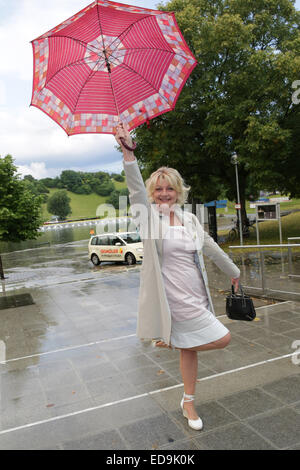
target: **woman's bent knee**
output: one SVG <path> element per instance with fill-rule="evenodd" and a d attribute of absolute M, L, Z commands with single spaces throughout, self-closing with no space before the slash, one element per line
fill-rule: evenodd
<path fill-rule="evenodd" d="M 217 347 L 221 349 L 226 348 L 224 347 L 228 346 L 231 341 L 231 335 L 229 331 L 224 337 L 217 341 L 216 342 Z"/>

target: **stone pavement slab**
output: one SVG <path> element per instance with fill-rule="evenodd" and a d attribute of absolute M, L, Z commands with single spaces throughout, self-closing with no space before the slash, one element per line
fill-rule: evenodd
<path fill-rule="evenodd" d="M 206 434 L 196 439 L 197 444 L 201 444 L 202 449 L 211 450 L 274 450 L 277 448 L 265 440 L 259 435 L 245 424 L 243 423 L 236 423 L 231 425 L 230 425 Z"/>
<path fill-rule="evenodd" d="M 292 408 L 286 408 L 278 410 L 248 420 L 248 424 L 266 440 L 270 441 L 278 449 L 290 448 L 294 445 L 299 444 L 300 436 L 300 414 Z"/>

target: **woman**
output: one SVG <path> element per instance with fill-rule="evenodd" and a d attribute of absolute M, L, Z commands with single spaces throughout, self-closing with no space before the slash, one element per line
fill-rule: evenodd
<path fill-rule="evenodd" d="M 180 405 L 190 427 L 197 430 L 202 429 L 203 424 L 194 407 L 194 396 L 197 377 L 198 351 L 221 349 L 230 343 L 230 332 L 215 316 L 208 285 L 208 281 L 203 258 L 203 253 L 211 258 L 217 266 L 229 276 L 236 291 L 238 287 L 240 271 L 225 253 L 203 229 L 196 216 L 181 209 L 186 199 L 189 188 L 185 186 L 180 174 L 172 168 L 163 167 L 154 172 L 146 182 L 146 189 L 133 152 L 128 148 L 132 142 L 127 126 L 120 123 L 116 129 L 116 139 L 122 149 L 124 158 L 124 169 L 126 175 L 132 213 L 139 213 L 139 226 L 144 246 L 144 258 L 141 272 L 137 334 L 141 338 L 156 339 L 155 345 L 159 347 L 172 347 L 180 350 L 180 368 L 184 385 L 184 394 Z"/>

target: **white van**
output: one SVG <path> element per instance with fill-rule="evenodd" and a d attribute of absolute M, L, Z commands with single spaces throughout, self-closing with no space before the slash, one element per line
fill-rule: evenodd
<path fill-rule="evenodd" d="M 138 261 L 142 261 L 143 257 L 143 245 L 138 232 L 124 232 L 120 233 L 113 233 L 97 235 L 91 237 L 88 248 L 89 250 L 89 258 L 95 266 L 104 261 L 121 261 L 125 262 L 129 265 L 133 265 Z"/>

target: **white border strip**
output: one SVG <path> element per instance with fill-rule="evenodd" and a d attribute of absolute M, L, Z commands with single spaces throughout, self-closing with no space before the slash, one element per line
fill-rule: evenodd
<path fill-rule="evenodd" d="M 97 410 L 127 402 L 137 399 L 153 395 L 162 392 L 178 388 L 183 386 L 183 383 L 172 386 L 149 392 L 108 403 L 78 411 L 47 419 L 8 429 L 0 431 L 0 436 L 6 434 L 17 431 L 30 428 L 36 426 L 43 424 L 60 420 L 70 417 Z M 281 360 L 292 356 L 296 353 L 291 353 L 286 355 L 273 358 L 263 361 L 245 366 L 209 376 L 197 380 L 197 382 L 200 382 L 216 378 L 233 373 L 251 368 L 276 361 Z"/>
<path fill-rule="evenodd" d="M 68 351 L 69 350 L 82 348 L 91 346 L 107 342 L 120 340 L 136 336 L 136 334 L 132 334 L 130 335 L 124 336 L 106 339 L 84 344 L 73 346 L 71 346 L 59 349 L 46 352 L 42 353 L 39 353 L 22 357 L 10 359 L 6 360 L 7 361 L 0 362 L 0 364 L 5 364 L 11 362 L 22 360 L 25 360 L 31 358 L 43 356 L 60 352 Z"/>

